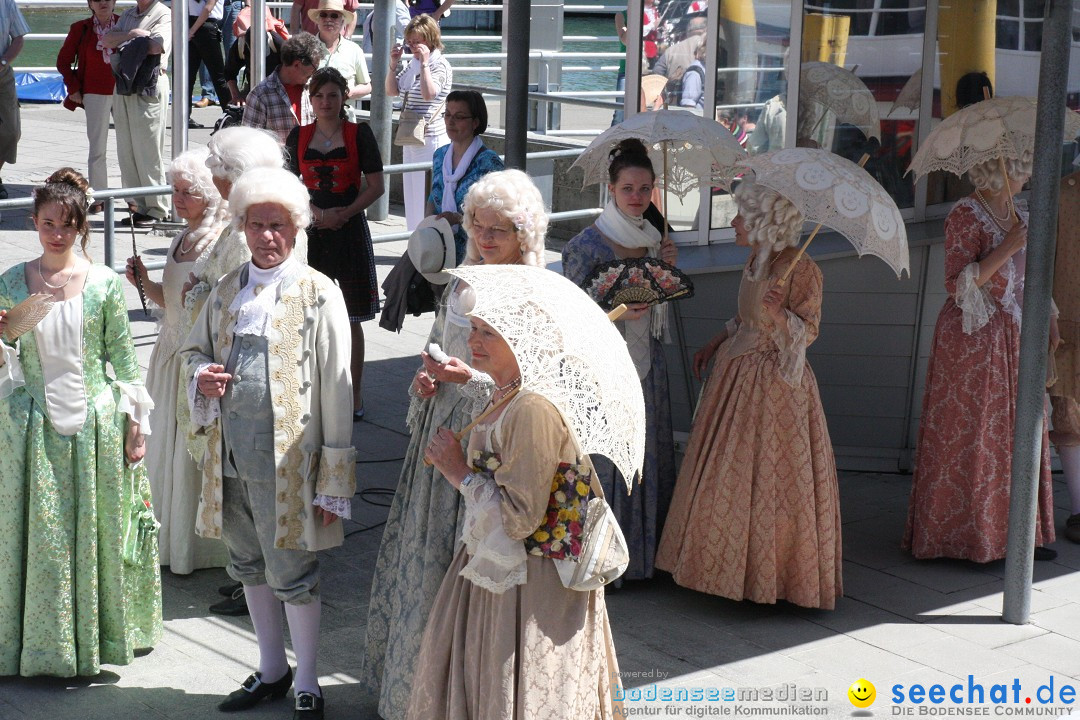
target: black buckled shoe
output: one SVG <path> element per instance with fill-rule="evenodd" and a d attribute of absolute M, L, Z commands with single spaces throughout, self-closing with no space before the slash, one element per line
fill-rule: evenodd
<path fill-rule="evenodd" d="M 323 720 L 324 708 L 324 702 L 323 698 L 307 691 L 296 692 L 295 706 L 293 720 Z"/>
<path fill-rule="evenodd" d="M 231 596 L 224 600 L 209 606 L 209 611 L 216 614 L 230 616 L 241 616 L 249 614 L 249 610 L 247 606 L 245 594 L 243 586 L 238 584 L 237 588 L 233 592 Z"/>
<path fill-rule="evenodd" d="M 231 712 L 249 709 L 262 700 L 268 698 L 273 700 L 284 698 L 292 684 L 293 669 L 289 668 L 283 677 L 274 683 L 264 683 L 261 679 L 261 673 L 256 672 L 251 675 L 242 683 L 241 688 L 231 693 L 218 705 L 218 709 L 224 712 Z"/>
<path fill-rule="evenodd" d="M 236 591 L 242 589 L 242 583 L 233 581 L 230 581 L 228 584 L 218 587 L 217 593 L 225 597 L 232 597 Z"/>

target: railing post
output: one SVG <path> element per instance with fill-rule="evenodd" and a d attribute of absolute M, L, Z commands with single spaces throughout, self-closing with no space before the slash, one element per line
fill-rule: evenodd
<path fill-rule="evenodd" d="M 547 95 L 549 91 L 548 80 L 549 82 L 549 64 L 550 60 L 546 57 L 542 57 L 538 62 L 538 92 L 542 94 Z M 547 134 L 548 128 L 548 120 L 549 104 L 545 101 L 538 101 L 536 106 L 537 112 L 535 131 L 541 134 Z"/>
<path fill-rule="evenodd" d="M 104 216 L 103 221 L 104 225 L 103 229 L 104 233 L 104 262 L 109 268 L 113 267 L 114 259 L 115 217 L 115 209 L 113 199 L 108 199 L 104 204 Z"/>
<path fill-rule="evenodd" d="M 385 78 L 390 71 L 389 62 L 390 49 L 395 37 L 395 15 L 394 2 L 381 2 L 371 11 L 375 13 L 372 24 L 372 92 L 370 106 L 370 124 L 381 153 L 384 166 L 391 162 L 392 117 L 392 98 L 388 97 L 385 90 Z M 379 221 L 384 220 L 389 216 L 389 176 L 384 175 L 384 192 L 367 210 L 368 219 Z"/>
<path fill-rule="evenodd" d="M 507 91 L 505 113 L 505 163 L 508 168 L 526 170 L 530 33 L 530 0 L 504 0 L 504 23 L 507 41 L 507 55 L 505 80 Z"/>
<path fill-rule="evenodd" d="M 251 0 L 252 20 L 251 42 L 249 50 L 248 66 L 250 81 L 250 87 L 253 88 L 265 79 L 265 60 L 267 49 L 267 41 L 264 26 L 264 20 L 266 9 L 265 0 Z"/>
<path fill-rule="evenodd" d="M 172 98 L 171 112 L 172 126 L 171 141 L 173 158 L 185 151 L 188 145 L 188 119 L 189 115 L 191 82 L 188 76 L 188 0 L 172 0 Z"/>

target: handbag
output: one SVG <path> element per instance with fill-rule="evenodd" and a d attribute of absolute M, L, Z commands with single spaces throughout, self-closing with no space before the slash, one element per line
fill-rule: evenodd
<path fill-rule="evenodd" d="M 122 499 L 124 518 L 122 544 L 122 555 L 125 563 L 136 566 L 149 566 L 156 565 L 158 561 L 157 540 L 160 523 L 156 520 L 150 501 L 143 498 L 137 489 L 140 484 L 140 476 L 145 474 L 145 467 L 139 463 L 134 467 L 128 467 L 125 462 L 124 483 L 130 492 L 129 496 Z"/>
<path fill-rule="evenodd" d="M 406 93 L 399 119 L 397 130 L 395 134 L 393 144 L 400 147 L 411 146 L 423 146 L 425 142 L 425 137 L 427 121 L 424 115 L 407 107 L 409 94 Z"/>
<path fill-rule="evenodd" d="M 597 590 L 621 576 L 627 569 L 629 562 L 628 548 L 619 524 L 605 498 L 601 487 L 593 470 L 590 482 L 590 487 L 594 495 L 587 506 L 581 551 L 577 560 L 553 560 L 559 573 L 563 585 L 568 589 L 585 592 Z"/>
<path fill-rule="evenodd" d="M 394 137 L 393 144 L 400 147 L 411 146 L 424 146 L 426 131 L 429 120 L 427 116 L 417 111 L 408 108 L 408 101 L 409 93 L 407 92 L 404 99 L 402 108 L 400 112 L 397 130 Z M 445 103 L 445 99 L 432 112 L 431 117 L 435 117 Z"/>

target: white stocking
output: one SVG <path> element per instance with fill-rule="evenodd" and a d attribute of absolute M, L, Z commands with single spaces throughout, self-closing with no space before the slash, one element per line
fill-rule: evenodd
<path fill-rule="evenodd" d="M 321 600 L 316 596 L 311 602 L 303 604 L 285 603 L 285 610 L 297 664 L 294 680 L 294 689 L 297 693 L 305 691 L 321 696 L 316 668 L 321 616 Z"/>
<path fill-rule="evenodd" d="M 1080 445 L 1075 446 L 1056 446 L 1057 451 L 1070 495 L 1071 514 L 1080 513 Z"/>
<path fill-rule="evenodd" d="M 285 651 L 281 613 L 282 602 L 277 599 L 269 585 L 244 585 L 245 598 L 254 627 L 259 648 L 259 670 L 263 681 L 269 683 L 274 682 L 282 678 L 289 669 Z"/>

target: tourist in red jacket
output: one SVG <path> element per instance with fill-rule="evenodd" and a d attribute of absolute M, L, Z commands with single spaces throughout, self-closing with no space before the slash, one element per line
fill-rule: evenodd
<path fill-rule="evenodd" d="M 88 0 L 91 17 L 72 24 L 57 58 L 57 68 L 63 77 L 68 94 L 65 104 L 67 108 L 83 107 L 86 113 L 87 134 L 89 143 L 88 176 L 91 187 L 101 189 L 107 187 L 106 149 L 114 89 L 114 83 L 109 58 L 114 51 L 102 45 L 102 37 L 113 29 L 118 17 L 114 12 L 115 0 Z M 94 213 L 102 211 L 103 203 L 97 201 L 90 210 Z"/>

